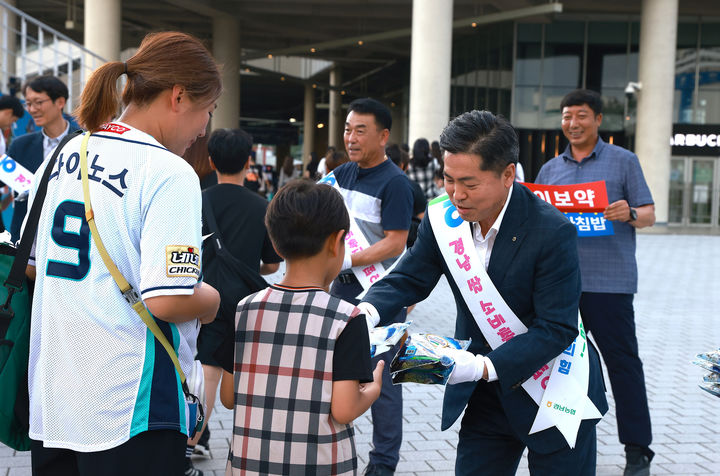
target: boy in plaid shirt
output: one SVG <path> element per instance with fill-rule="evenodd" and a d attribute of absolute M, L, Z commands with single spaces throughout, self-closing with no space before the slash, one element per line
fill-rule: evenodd
<path fill-rule="evenodd" d="M 371 370 L 369 337 L 364 315 L 353 305 L 327 293 L 328 287 L 339 272 L 344 258 L 344 238 L 351 222 L 341 195 L 330 186 L 304 181 L 295 181 L 282 188 L 267 208 L 266 224 L 273 245 L 286 262 L 286 272 L 282 282 L 241 300 L 236 312 L 235 359 L 234 376 L 225 370 L 221 386 L 221 401 L 228 408 L 234 408 L 234 425 L 227 474 L 355 474 L 358 469 L 352 421 L 364 413 L 379 396 L 383 363 Z"/>

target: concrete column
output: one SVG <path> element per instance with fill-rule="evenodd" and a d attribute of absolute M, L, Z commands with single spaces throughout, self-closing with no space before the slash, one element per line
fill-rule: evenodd
<path fill-rule="evenodd" d="M 85 0 L 84 5 L 84 47 L 108 61 L 116 61 L 120 60 L 121 40 L 121 0 Z M 88 68 L 92 68 L 92 60 L 86 59 Z M 99 67 L 100 63 L 94 66 Z"/>
<path fill-rule="evenodd" d="M 303 154 L 302 159 L 305 168 L 310 160 L 310 154 L 314 149 L 315 123 L 315 90 L 310 83 L 305 85 L 304 100 L 303 127 Z"/>
<path fill-rule="evenodd" d="M 400 104 L 395 104 L 395 106 L 390 105 L 390 108 L 392 120 L 392 128 L 390 132 L 389 143 L 394 143 L 399 145 L 405 142 L 405 138 L 407 117 L 407 109 Z"/>
<path fill-rule="evenodd" d="M 671 150 L 669 139 L 672 133 L 672 125 L 678 7 L 678 0 L 643 0 L 642 7 L 639 54 L 639 79 L 642 87 L 638 95 L 636 138 L 636 151 L 655 203 L 656 213 L 656 222 L 668 223 L 670 166 Z"/>
<path fill-rule="evenodd" d="M 416 139 L 423 137 L 431 142 L 437 139 L 449 119 L 450 108 L 453 4 L 453 0 L 413 0 L 410 93 L 408 142 L 411 146 Z"/>
<path fill-rule="evenodd" d="M 345 121 L 342 106 L 342 96 L 340 91 L 331 90 L 329 96 L 328 146 L 336 146 L 339 150 L 343 150 L 344 146 L 342 139 Z M 340 66 L 335 66 L 330 72 L 330 85 L 334 87 L 340 87 L 342 83 Z"/>
<path fill-rule="evenodd" d="M 0 91 L 7 93 L 9 89 L 9 84 L 10 78 L 15 76 L 17 59 L 16 44 L 17 17 L 14 13 L 1 7 L 0 9 L 0 45 L 3 50 L 0 59 L 2 63 L 2 67 L 0 68 L 3 72 L 2 79 L 2 84 L 0 84 Z M 16 7 L 16 0 L 4 0 L 10 5 Z M 6 26 L 4 22 L 8 22 Z"/>
<path fill-rule="evenodd" d="M 213 54 L 217 62 L 222 65 L 222 78 L 224 91 L 217 103 L 217 108 L 213 116 L 212 129 L 225 128 L 239 128 L 240 110 L 240 80 L 239 67 L 241 50 L 240 45 L 239 24 L 235 19 L 229 16 L 214 16 L 213 21 Z"/>

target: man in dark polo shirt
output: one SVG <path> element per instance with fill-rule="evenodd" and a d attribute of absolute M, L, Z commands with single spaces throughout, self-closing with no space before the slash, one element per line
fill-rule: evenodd
<path fill-rule="evenodd" d="M 350 161 L 333 170 L 340 191 L 351 214 L 368 243 L 368 247 L 349 256 L 347 242 L 344 269 L 333 284 L 330 293 L 355 304 L 359 303 L 356 297 L 364 289 L 349 267 L 375 267 L 379 262 L 386 270 L 405 249 L 412 213 L 412 193 L 408 178 L 396 165 L 384 155 L 392 120 L 389 109 L 375 99 L 357 99 L 350 104 L 344 132 L 344 140 Z M 378 476 L 392 475 L 399 460 L 399 451 L 402 440 L 402 387 L 392 385 L 388 369 L 395 352 L 391 350 L 373 359 L 373 367 L 380 358 L 386 360 L 381 395 L 371 408 L 373 424 L 373 449 L 370 453 L 365 475 Z M 405 320 L 405 309 L 392 319 L 398 323 Z"/>
<path fill-rule="evenodd" d="M 639 357 L 634 318 L 633 297 L 637 290 L 636 238 L 635 229 L 654 225 L 655 215 L 653 200 L 636 155 L 626 149 L 606 143 L 599 137 L 598 130 L 602 120 L 602 100 L 597 92 L 586 90 L 576 90 L 566 95 L 561 104 L 563 133 L 570 143 L 563 153 L 547 162 L 539 172 L 536 183 L 557 185 L 582 183 L 602 180 L 606 181 L 609 205 L 604 212 L 605 219 L 613 222 L 614 235 L 594 237 L 578 237 L 578 247 L 582 285 L 582 293 L 579 307 L 585 327 L 592 333 L 607 366 L 616 406 L 616 415 L 620 442 L 625 445 L 627 462 L 624 476 L 648 475 L 650 463 L 654 454 L 649 448 L 652 438 L 650 421 L 642 362 Z"/>

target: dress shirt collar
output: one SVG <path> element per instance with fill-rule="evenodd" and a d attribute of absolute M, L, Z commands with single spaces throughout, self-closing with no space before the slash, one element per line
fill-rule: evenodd
<path fill-rule="evenodd" d="M 43 138 L 43 145 L 45 156 L 53 149 L 57 146 L 62 139 L 68 134 L 70 125 L 69 121 L 65 120 L 66 124 L 65 130 L 58 136 L 54 138 L 50 138 L 45 132 L 44 127 L 41 131 Z"/>
<path fill-rule="evenodd" d="M 606 144 L 599 135 L 597 142 L 591 153 L 586 157 L 579 161 L 576 161 L 573 157 L 570 144 L 568 144 L 562 155 L 565 160 L 573 162 L 580 163 L 586 160 L 589 160 L 593 158 L 597 158 Z"/>
<path fill-rule="evenodd" d="M 482 236 L 482 232 L 479 223 L 473 223 L 473 231 L 474 239 L 477 243 L 481 243 L 487 240 L 492 237 L 496 236 L 499 231 L 499 229 L 507 209 L 511 198 L 513 188 L 515 185 L 514 183 L 513 186 L 508 189 L 508 193 L 503 207 L 500 213 L 496 219 L 488 232 L 485 237 Z"/>

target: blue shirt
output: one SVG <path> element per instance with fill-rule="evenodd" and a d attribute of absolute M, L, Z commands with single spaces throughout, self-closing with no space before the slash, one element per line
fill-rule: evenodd
<path fill-rule="evenodd" d="M 405 174 L 390 160 L 385 160 L 373 168 L 360 168 L 355 162 L 348 162 L 340 166 L 333 171 L 342 195 L 348 208 L 353 215 L 359 227 L 372 246 L 385 237 L 384 230 L 408 230 L 411 222 L 413 200 L 409 180 Z M 381 262 L 386 269 L 394 262 L 395 257 Z"/>
<path fill-rule="evenodd" d="M 606 183 L 609 203 L 624 199 L 632 207 L 638 207 L 654 203 L 636 155 L 628 150 L 604 142 L 600 137 L 591 154 L 578 162 L 573 159 L 569 145 L 561 155 L 552 159 L 542 166 L 535 183 L 555 185 L 576 184 L 604 180 Z M 613 225 L 615 234 L 610 236 L 588 237 L 578 237 L 578 246 L 583 292 L 619 293 L 632 294 L 637 293 L 636 237 L 635 228 L 628 223 L 615 221 Z"/>

